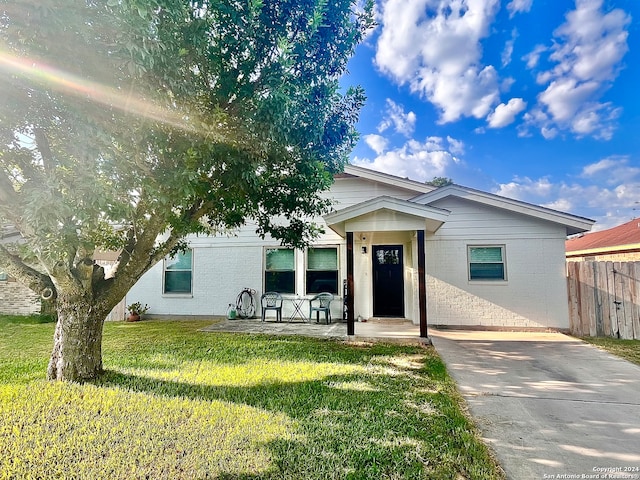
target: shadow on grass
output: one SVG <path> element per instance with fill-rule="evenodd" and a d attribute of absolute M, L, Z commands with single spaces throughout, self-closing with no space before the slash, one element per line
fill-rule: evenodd
<path fill-rule="evenodd" d="M 240 365 L 260 359 L 298 362 L 302 361 L 355 364 L 362 365 L 366 364 L 374 357 L 424 353 L 425 349 L 415 346 L 403 346 L 381 343 L 357 345 L 326 339 L 311 338 L 302 336 L 278 336 L 259 334 L 216 333 L 188 332 L 182 333 L 184 341 L 176 341 L 177 333 L 160 330 L 155 331 L 148 328 L 140 331 L 145 340 L 142 344 L 139 337 L 133 337 L 128 340 L 132 343 L 124 343 L 118 336 L 114 342 L 110 337 L 105 340 L 105 361 L 110 354 L 115 354 L 114 363 L 124 367 L 147 368 L 153 369 L 163 365 L 178 365 L 184 361 L 197 361 L 201 360 L 219 362 L 225 365 Z M 163 342 L 164 337 L 171 337 L 171 341 Z M 136 351 L 132 356 L 131 351 Z"/>
<path fill-rule="evenodd" d="M 455 478 L 458 473 L 467 478 L 491 478 L 489 466 L 477 465 L 485 473 L 479 476 L 471 474 L 460 458 L 469 455 L 469 441 L 474 440 L 466 420 L 447 392 L 441 392 L 440 381 L 434 381 L 425 374 L 417 376 L 414 371 L 401 371 L 397 374 L 364 375 L 360 374 L 331 375 L 318 380 L 292 382 L 271 382 L 248 386 L 213 386 L 163 380 L 111 371 L 107 371 L 95 384 L 99 386 L 117 387 L 140 393 L 202 401 L 220 401 L 242 404 L 278 414 L 285 414 L 295 421 L 297 431 L 292 438 L 275 440 L 265 445 L 271 453 L 274 465 L 272 471 L 255 474 L 222 473 L 216 478 L 235 479 L 300 478 L 311 479 L 345 478 L 350 479 L 395 478 Z M 439 376 L 445 372 L 439 360 L 427 357 Z"/>

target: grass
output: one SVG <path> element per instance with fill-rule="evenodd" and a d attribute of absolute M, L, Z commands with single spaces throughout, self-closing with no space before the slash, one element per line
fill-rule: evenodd
<path fill-rule="evenodd" d="M 317 339 L 198 332 L 210 322 L 176 321 L 113 322 L 105 326 L 103 352 L 106 374 L 97 381 L 85 384 L 51 383 L 44 380 L 54 325 L 0 317 L 0 478 L 305 479 L 481 479 L 505 478 L 461 408 L 462 400 L 434 349 L 393 345 L 353 345 Z"/>
<path fill-rule="evenodd" d="M 640 340 L 625 340 L 607 337 L 581 337 L 581 340 L 585 341 L 613 354 L 638 365 L 640 365 Z"/>

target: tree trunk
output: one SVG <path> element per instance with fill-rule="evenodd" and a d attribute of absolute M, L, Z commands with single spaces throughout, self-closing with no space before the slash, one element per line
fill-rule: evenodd
<path fill-rule="evenodd" d="M 104 312 L 83 298 L 66 298 L 59 296 L 57 300 L 57 306 L 58 318 L 54 335 L 54 344 L 48 368 L 48 380 L 84 381 L 94 378 L 102 372 L 102 357 L 101 352 L 103 324 L 108 312 Z"/>

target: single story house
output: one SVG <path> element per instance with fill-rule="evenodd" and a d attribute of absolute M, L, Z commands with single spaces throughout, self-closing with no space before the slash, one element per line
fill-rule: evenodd
<path fill-rule="evenodd" d="M 292 302 L 285 302 L 285 318 L 292 313 L 295 302 L 323 291 L 333 292 L 337 296 L 332 305 L 333 318 L 347 318 L 349 334 L 353 334 L 355 318 L 405 318 L 420 326 L 421 336 L 427 336 L 427 324 L 437 326 L 509 329 L 569 329 L 565 266 L 565 242 L 567 235 L 588 231 L 594 222 L 588 219 L 457 185 L 436 188 L 423 183 L 354 166 L 347 166 L 326 194 L 334 201 L 334 211 L 316 220 L 325 227 L 325 232 L 312 247 L 302 251 L 282 247 L 274 240 L 259 238 L 250 224 L 230 236 L 192 236 L 188 238 L 190 250 L 155 266 L 140 279 L 127 296 L 127 302 L 139 301 L 150 306 L 149 315 L 224 315 L 244 287 L 256 289 L 258 298 L 265 291 L 279 291 Z"/>
<path fill-rule="evenodd" d="M 640 261 L 640 217 L 612 228 L 573 237 L 566 241 L 566 255 L 567 261 L 616 261 L 620 262 L 633 261 Z"/>

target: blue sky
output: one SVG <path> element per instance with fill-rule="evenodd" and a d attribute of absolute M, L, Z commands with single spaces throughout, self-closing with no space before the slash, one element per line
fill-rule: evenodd
<path fill-rule="evenodd" d="M 363 85 L 368 98 L 358 126 L 361 138 L 352 155 L 350 163 L 421 181 L 444 175 L 463 185 L 587 217 L 598 221 L 593 230 L 607 228 L 640 216 L 640 76 L 640 0 L 376 0 L 377 27 L 358 48 L 343 83 Z"/>

